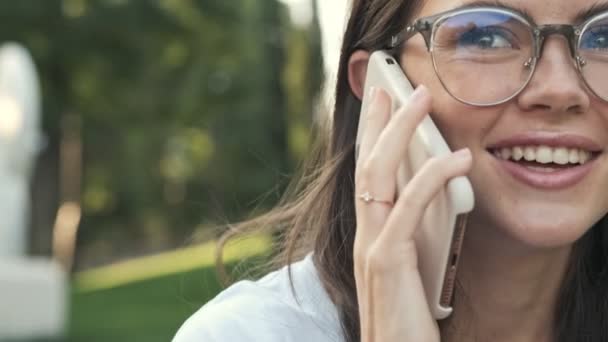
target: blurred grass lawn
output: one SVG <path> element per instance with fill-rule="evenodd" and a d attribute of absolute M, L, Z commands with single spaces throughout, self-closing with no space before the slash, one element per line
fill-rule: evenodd
<path fill-rule="evenodd" d="M 69 342 L 117 342 L 128 341 L 165 342 L 170 341 L 181 324 L 193 313 L 222 289 L 217 277 L 213 257 L 215 248 L 212 242 L 203 245 L 126 262 L 80 273 L 75 276 L 72 285 Z M 237 264 L 241 270 L 266 259 L 271 246 L 270 237 L 264 236 L 245 238 L 227 246 L 223 257 L 230 272 Z"/>

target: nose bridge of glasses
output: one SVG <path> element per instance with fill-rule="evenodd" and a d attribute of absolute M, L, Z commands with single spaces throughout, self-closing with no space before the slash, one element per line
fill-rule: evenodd
<path fill-rule="evenodd" d="M 578 29 L 572 25 L 562 24 L 553 24 L 549 25 L 542 25 L 537 27 L 533 29 L 533 33 L 537 42 L 536 58 L 539 58 L 542 54 L 544 47 L 544 43 L 549 36 L 554 35 L 560 35 L 564 37 L 568 43 L 569 50 L 572 58 L 576 58 L 576 37 L 578 33 Z"/>

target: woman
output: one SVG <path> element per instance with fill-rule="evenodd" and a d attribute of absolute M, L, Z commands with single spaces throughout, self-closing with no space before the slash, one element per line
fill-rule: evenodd
<path fill-rule="evenodd" d="M 256 282 L 241 282 L 228 289 L 193 316 L 181 329 L 174 341 L 472 341 L 608 341 L 608 239 L 603 218 L 608 211 L 608 163 L 605 154 L 608 137 L 608 3 L 583 0 L 528 1 L 474 2 L 467 0 L 354 0 L 343 42 L 330 141 L 318 158 L 324 167 L 312 167 L 304 179 L 309 181 L 295 197 L 268 215 L 242 226 L 263 225 L 286 227 L 285 264 L 290 266 L 271 274 Z M 467 174 L 476 194 L 475 210 L 470 214 L 459 267 L 453 314 L 447 320 L 435 321 L 429 311 L 417 267 L 417 251 L 412 236 L 429 200 L 450 178 Z M 375 91 L 374 104 L 360 119 L 367 120 L 356 168 L 354 150 L 365 71 L 370 52 L 389 48 L 413 84 L 418 86 L 410 103 L 389 119 L 389 99 L 382 90 Z M 414 128 L 428 111 L 455 153 L 430 160 L 405 187 L 396 202 L 394 175 Z M 370 193 L 375 200 L 365 201 L 364 193 Z M 302 261 L 294 262 L 310 251 Z"/>

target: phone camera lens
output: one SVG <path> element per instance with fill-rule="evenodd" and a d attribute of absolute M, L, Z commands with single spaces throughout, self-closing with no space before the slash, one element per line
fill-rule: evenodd
<path fill-rule="evenodd" d="M 395 63 L 395 61 L 391 58 L 387 58 L 386 61 L 389 65 L 394 65 Z"/>

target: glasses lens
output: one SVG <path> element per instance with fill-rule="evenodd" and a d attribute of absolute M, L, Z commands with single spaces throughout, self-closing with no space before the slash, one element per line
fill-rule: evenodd
<path fill-rule="evenodd" d="M 513 14 L 497 10 L 473 10 L 454 14 L 439 21 L 435 29 L 432 42 L 432 53 L 437 73 L 448 92 L 457 99 L 471 104 L 488 105 L 508 99 L 520 90 L 531 76 L 532 69 L 527 63 L 533 55 L 533 36 L 530 27 L 520 18 Z"/>
<path fill-rule="evenodd" d="M 588 24 L 581 35 L 579 42 L 579 55 L 583 60 L 581 67 L 581 72 L 585 80 L 591 89 L 601 98 L 608 100 L 608 14 L 607 14 Z"/>

